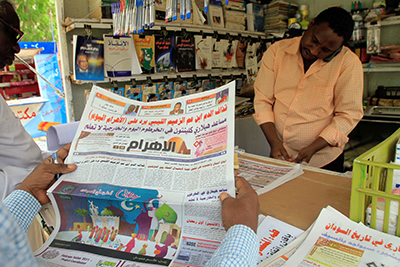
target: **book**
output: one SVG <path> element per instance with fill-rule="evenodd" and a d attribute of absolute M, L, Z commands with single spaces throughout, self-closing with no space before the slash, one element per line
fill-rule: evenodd
<path fill-rule="evenodd" d="M 134 44 L 136 51 L 137 56 L 143 73 L 148 74 L 154 73 L 155 59 L 155 43 L 154 36 L 150 35 L 140 36 L 136 34 L 133 35 Z"/>
<path fill-rule="evenodd" d="M 209 5 L 209 9 L 211 26 L 217 28 L 223 28 L 225 27 L 224 18 L 224 11 L 222 5 L 220 1 L 211 0 Z"/>
<path fill-rule="evenodd" d="M 159 95 L 160 100 L 162 100 L 173 99 L 174 95 L 173 82 L 160 82 L 156 84 Z"/>
<path fill-rule="evenodd" d="M 195 38 L 196 59 L 196 69 L 212 69 L 212 36 L 208 36 L 205 38 L 202 37 L 204 36 L 196 35 Z"/>
<path fill-rule="evenodd" d="M 104 81 L 104 44 L 103 40 L 99 39 L 88 39 L 84 36 L 73 35 L 73 59 L 74 57 L 73 71 L 75 80 L 94 81 Z"/>
<path fill-rule="evenodd" d="M 126 85 L 125 88 L 125 97 L 129 98 L 130 99 L 139 100 L 137 101 L 142 101 L 142 85 Z"/>
<path fill-rule="evenodd" d="M 176 69 L 174 61 L 173 51 L 174 47 L 174 36 L 169 37 L 165 37 L 160 35 L 156 35 L 155 38 L 155 72 L 159 73 L 160 72 L 168 72 L 175 71 Z"/>
<path fill-rule="evenodd" d="M 245 61 L 247 46 L 247 42 L 245 41 L 241 41 L 239 40 L 237 45 L 236 54 L 236 59 L 237 67 L 242 68 L 246 67 L 245 66 Z"/>
<path fill-rule="evenodd" d="M 250 3 L 246 4 L 246 13 L 258 16 L 264 16 L 263 9 L 263 5 L 256 3 Z"/>
<path fill-rule="evenodd" d="M 195 70 L 196 63 L 194 62 L 196 61 L 195 54 L 195 47 L 194 38 L 192 37 L 188 37 L 186 38 L 182 36 L 176 36 L 176 44 L 174 54 L 175 52 L 176 60 L 176 67 L 178 71 L 178 72 L 193 71 Z"/>
<path fill-rule="evenodd" d="M 212 80 L 206 79 L 207 80 L 203 80 L 202 86 L 203 90 L 201 91 L 206 91 L 211 90 L 215 88 L 216 88 L 216 80 Z"/>
<path fill-rule="evenodd" d="M 157 91 L 157 87 L 156 84 L 147 84 L 142 87 L 143 98 L 142 101 L 144 102 L 148 102 L 157 101 L 159 96 Z"/>
<path fill-rule="evenodd" d="M 221 45 L 222 55 L 221 67 L 224 68 L 231 68 L 235 65 L 236 61 L 235 57 L 236 51 L 236 41 L 231 41 L 223 39 L 223 40 L 220 41 Z"/>
<path fill-rule="evenodd" d="M 254 83 L 258 73 L 258 65 L 256 51 L 256 44 L 252 43 L 254 44 L 248 44 L 247 47 L 245 57 L 245 65 L 247 77 L 249 83 Z"/>
<path fill-rule="evenodd" d="M 218 40 L 215 38 L 213 38 L 212 55 L 212 68 L 221 68 L 222 64 L 221 65 L 222 55 L 223 53 L 221 48 L 222 48 L 220 40 Z"/>
<path fill-rule="evenodd" d="M 204 1 L 202 0 L 194 0 L 193 2 L 192 0 L 193 12 L 193 22 L 194 24 L 203 25 L 209 25 L 211 24 L 210 19 L 209 12 L 206 13 L 205 10 Z"/>
<path fill-rule="evenodd" d="M 103 35 L 104 43 L 105 67 L 107 77 L 122 77 L 131 76 L 134 74 L 140 74 L 142 73 L 136 53 L 133 43 L 132 37 L 128 36 L 121 36 L 115 37 L 111 35 Z"/>

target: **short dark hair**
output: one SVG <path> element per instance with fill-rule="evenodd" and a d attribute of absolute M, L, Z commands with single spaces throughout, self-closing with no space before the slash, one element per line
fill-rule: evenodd
<path fill-rule="evenodd" d="M 347 44 L 350 39 L 352 35 L 354 26 L 354 22 L 351 16 L 347 11 L 342 8 L 338 7 L 333 7 L 326 9 L 317 15 L 314 21 L 314 24 L 320 24 L 326 22 L 328 23 L 330 28 L 336 33 L 344 38 L 343 44 Z"/>
<path fill-rule="evenodd" d="M 14 11 L 16 11 L 16 7 L 14 3 L 12 1 L 8 0 L 0 0 L 0 17 L 1 17 L 5 16 L 8 10 L 7 8 L 11 7 Z"/>

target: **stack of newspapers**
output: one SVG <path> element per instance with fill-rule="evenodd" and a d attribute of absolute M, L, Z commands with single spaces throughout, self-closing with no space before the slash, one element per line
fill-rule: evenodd
<path fill-rule="evenodd" d="M 322 210 L 314 223 L 303 233 L 298 229 L 276 220 L 272 226 L 262 227 L 264 222 L 261 223 L 258 229 L 260 241 L 260 255 L 258 267 L 301 266 L 366 266 L 370 267 L 374 266 L 399 266 L 400 258 L 400 238 L 393 235 L 387 234 L 370 228 L 361 223 L 357 223 L 351 220 L 333 208 L 328 206 Z M 267 258 L 261 258 L 262 253 L 264 255 L 273 255 Z M 276 245 L 271 241 L 277 241 Z"/>
<path fill-rule="evenodd" d="M 298 9 L 298 5 L 293 3 L 286 2 L 281 0 L 275 0 L 270 3 L 264 5 L 264 15 L 265 13 L 264 22 L 264 28 L 265 32 L 278 32 L 285 31 L 288 26 L 288 18 L 294 17 L 294 15 Z"/>

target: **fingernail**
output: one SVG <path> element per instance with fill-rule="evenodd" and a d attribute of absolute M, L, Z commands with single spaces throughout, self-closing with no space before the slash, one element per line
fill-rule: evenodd
<path fill-rule="evenodd" d="M 74 168 L 75 166 L 75 164 L 67 164 L 67 168 Z"/>

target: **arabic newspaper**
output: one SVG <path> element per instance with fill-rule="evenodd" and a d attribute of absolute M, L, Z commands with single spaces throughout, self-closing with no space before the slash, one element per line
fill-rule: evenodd
<path fill-rule="evenodd" d="M 337 267 L 362 266 L 399 266 L 400 258 L 400 240 L 398 237 L 384 233 L 378 231 L 367 227 L 361 223 L 355 223 L 337 211 L 330 207 L 323 209 L 314 224 L 310 232 L 302 244 L 283 266 L 333 266 Z"/>
<path fill-rule="evenodd" d="M 303 171 L 300 165 L 298 164 L 293 167 L 285 167 L 267 164 L 243 158 L 239 158 L 239 170 L 237 170 L 236 175 L 245 178 L 251 185 L 258 195 L 265 193 L 301 175 Z"/>
<path fill-rule="evenodd" d="M 268 258 L 275 254 L 283 248 L 287 246 L 296 239 L 296 238 L 305 231 L 270 216 L 267 216 L 259 226 L 258 225 L 257 234 L 260 245 L 258 263 L 265 261 Z"/>
<path fill-rule="evenodd" d="M 235 196 L 234 177 L 234 108 L 235 84 L 233 82 L 213 90 L 176 99 L 149 103 L 135 101 L 94 86 L 88 100 L 66 162 L 78 164 L 77 170 L 60 178 L 48 191 L 57 217 L 55 230 L 42 248 L 35 253 L 37 261 L 44 266 L 169 266 L 203 266 L 218 247 L 225 233 L 220 216 L 219 194 L 223 191 Z"/>

